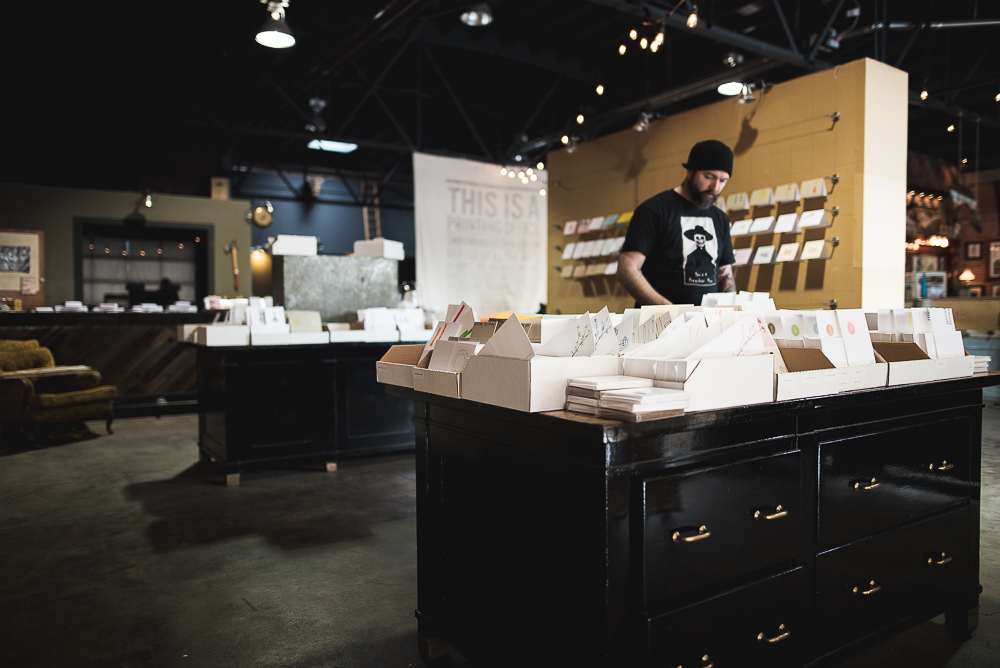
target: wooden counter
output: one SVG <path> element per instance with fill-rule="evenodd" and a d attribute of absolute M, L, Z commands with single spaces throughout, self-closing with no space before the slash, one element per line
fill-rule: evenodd
<path fill-rule="evenodd" d="M 878 389 L 801 400 L 696 413 L 649 423 L 627 424 L 565 413 L 531 414 L 387 386 L 388 395 L 415 401 L 418 491 L 418 623 L 423 654 L 433 656 L 450 642 L 477 665 L 676 666 L 797 666 L 827 664 L 942 613 L 958 636 L 967 634 L 977 623 L 982 387 L 1000 384 L 1000 373 L 966 379 Z"/>

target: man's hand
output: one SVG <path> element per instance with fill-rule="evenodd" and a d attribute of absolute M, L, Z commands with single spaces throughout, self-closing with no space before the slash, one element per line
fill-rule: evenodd
<path fill-rule="evenodd" d="M 619 254 L 617 276 L 618 280 L 640 305 L 665 305 L 672 303 L 658 293 L 641 273 L 641 269 L 647 257 L 641 253 L 633 251 L 629 251 Z"/>
<path fill-rule="evenodd" d="M 735 292 L 736 288 L 734 278 L 732 265 L 723 265 L 719 267 L 718 292 Z"/>

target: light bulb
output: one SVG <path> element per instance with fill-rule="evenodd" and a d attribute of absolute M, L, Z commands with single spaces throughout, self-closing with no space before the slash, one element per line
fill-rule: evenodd
<path fill-rule="evenodd" d="M 604 89 L 603 85 L 598 85 L 596 89 L 597 94 L 599 95 L 603 95 Z"/>
<path fill-rule="evenodd" d="M 540 162 L 537 163 L 536 168 L 540 170 L 544 170 L 545 168 L 544 163 L 540 161 Z"/>
<path fill-rule="evenodd" d="M 584 116 L 581 114 L 576 117 L 576 122 L 579 124 L 583 124 L 584 120 Z"/>
<path fill-rule="evenodd" d="M 529 177 L 531 182 L 537 181 L 537 175 L 535 174 L 531 174 Z"/>
<path fill-rule="evenodd" d="M 651 52 L 655 52 L 654 53 L 658 51 L 659 45 L 658 43 L 654 41 L 650 46 L 650 47 Z"/>
<path fill-rule="evenodd" d="M 634 29 L 632 29 L 629 34 L 630 38 L 634 41 L 637 37 L 637 31 Z"/>
<path fill-rule="evenodd" d="M 507 173 L 508 178 L 512 178 L 511 179 L 515 178 L 515 174 L 512 169 Z"/>
<path fill-rule="evenodd" d="M 734 96 L 740 94 L 743 89 L 743 83 L 734 81 L 722 84 L 718 86 L 717 90 L 721 95 Z"/>
<path fill-rule="evenodd" d="M 532 168 L 529 168 L 525 170 L 525 173 L 529 176 L 531 176 L 534 172 Z"/>
<path fill-rule="evenodd" d="M 519 171 L 517 174 L 517 178 L 521 179 L 525 178 L 525 172 L 523 171 Z"/>
<path fill-rule="evenodd" d="M 640 41 L 640 45 L 643 50 L 647 47 L 648 43 L 647 39 L 644 36 Z"/>
<path fill-rule="evenodd" d="M 151 195 L 147 194 L 144 200 L 144 204 L 147 208 L 151 208 L 153 205 L 152 199 Z"/>
<path fill-rule="evenodd" d="M 698 23 L 697 5 L 694 5 L 692 13 L 689 16 L 686 23 L 687 27 L 694 29 Z"/>
<path fill-rule="evenodd" d="M 506 175 L 508 170 L 507 169 L 506 167 L 502 167 L 500 170 L 500 174 L 502 175 Z"/>
<path fill-rule="evenodd" d="M 626 51 L 626 47 L 623 43 L 619 48 L 619 53 L 622 55 L 624 55 Z"/>
<path fill-rule="evenodd" d="M 965 158 L 963 158 L 961 162 L 963 163 L 961 164 L 965 164 L 969 161 Z"/>
<path fill-rule="evenodd" d="M 660 44 L 662 45 L 664 41 L 665 35 L 664 37 L 664 32 L 661 30 L 657 35 L 654 41 L 655 43 Z"/>
<path fill-rule="evenodd" d="M 998 93 L 995 98 L 996 101 L 999 102 L 1000 102 L 1000 93 Z"/>
<path fill-rule="evenodd" d="M 140 256 L 145 256 L 145 252 L 144 250 L 140 250 Z"/>
<path fill-rule="evenodd" d="M 547 195 L 547 192 L 545 188 L 540 188 L 539 191 L 539 195 L 543 197 Z"/>
<path fill-rule="evenodd" d="M 564 134 L 561 138 L 561 143 L 565 145 L 569 144 L 569 137 L 565 135 Z"/>
<path fill-rule="evenodd" d="M 920 94 L 920 98 L 923 100 L 925 100 L 928 98 L 928 94 L 927 90 L 923 90 Z"/>
<path fill-rule="evenodd" d="M 955 128 L 955 126 L 953 125 L 949 125 L 947 129 L 948 132 L 953 132 Z"/>
<path fill-rule="evenodd" d="M 529 179 L 525 177 L 526 178 L 522 178 L 521 181 L 523 184 L 527 184 L 529 183 Z"/>

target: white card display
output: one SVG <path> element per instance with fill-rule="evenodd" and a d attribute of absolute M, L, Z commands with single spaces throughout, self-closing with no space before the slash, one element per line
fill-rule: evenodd
<path fill-rule="evenodd" d="M 844 368 L 849 366 L 848 360 L 843 339 L 839 338 L 825 338 L 820 340 L 820 348 L 828 359 L 838 368 Z"/>
<path fill-rule="evenodd" d="M 757 248 L 757 251 L 754 257 L 753 264 L 757 265 L 762 264 L 767 264 L 771 263 L 774 257 L 775 247 L 776 246 L 771 245 L 767 246 L 762 246 Z"/>
<path fill-rule="evenodd" d="M 617 240 L 616 238 L 609 238 L 603 241 L 601 252 L 601 255 L 610 255 L 612 252 Z"/>
<path fill-rule="evenodd" d="M 728 196 L 726 203 L 727 211 L 740 211 L 748 209 L 748 200 L 747 193 L 744 192 L 740 193 L 734 193 Z"/>
<path fill-rule="evenodd" d="M 775 262 L 789 262 L 793 261 L 797 258 L 800 246 L 798 242 L 794 243 L 784 244 L 779 249 Z"/>
<path fill-rule="evenodd" d="M 577 229 L 577 225 L 578 225 L 577 221 L 570 221 L 565 223 L 563 229 L 564 235 L 568 235 L 575 234 Z"/>
<path fill-rule="evenodd" d="M 587 242 L 580 242 L 576 244 L 573 252 L 572 259 L 583 259 L 585 251 L 587 246 Z"/>
<path fill-rule="evenodd" d="M 634 329 L 634 319 L 630 317 L 624 317 L 621 322 L 615 329 L 615 334 L 618 346 L 618 353 L 623 354 L 632 346 L 634 337 L 633 331 Z"/>
<path fill-rule="evenodd" d="M 604 274 L 607 275 L 616 275 L 618 268 L 618 262 L 616 261 L 610 263 L 605 267 Z"/>
<path fill-rule="evenodd" d="M 796 231 L 796 225 L 798 221 L 798 213 L 788 213 L 778 216 L 773 231 L 775 233 L 790 233 Z"/>
<path fill-rule="evenodd" d="M 750 263 L 753 252 L 753 248 L 741 248 L 739 249 L 734 249 L 734 266 L 742 266 Z"/>
<path fill-rule="evenodd" d="M 767 206 L 775 204 L 775 198 L 773 190 L 769 187 L 752 191 L 750 202 L 750 206 Z"/>
<path fill-rule="evenodd" d="M 817 324 L 817 332 L 820 338 L 838 338 L 842 337 L 837 311 L 832 311 L 820 310 L 815 312 Z"/>
<path fill-rule="evenodd" d="M 597 314 L 592 317 L 592 331 L 595 342 L 594 355 L 618 355 L 618 345 L 616 340 L 611 316 L 606 305 Z"/>
<path fill-rule="evenodd" d="M 566 245 L 566 246 L 562 254 L 562 260 L 568 260 L 573 258 L 573 255 L 576 248 L 576 243 L 570 243 Z"/>
<path fill-rule="evenodd" d="M 843 340 L 847 361 L 850 366 L 857 366 L 875 364 L 874 352 L 864 311 L 860 309 L 838 309 L 835 313 L 840 326 L 840 330 Z"/>
<path fill-rule="evenodd" d="M 751 219 L 734 222 L 731 228 L 731 236 L 737 236 L 749 234 L 753 222 Z"/>
<path fill-rule="evenodd" d="M 776 217 L 772 216 L 758 218 L 753 220 L 750 229 L 750 233 L 764 233 L 769 231 L 774 223 Z"/>
<path fill-rule="evenodd" d="M 824 178 L 819 178 L 802 182 L 801 189 L 801 197 L 805 199 L 817 197 L 822 197 L 828 194 Z"/>
<path fill-rule="evenodd" d="M 434 349 L 428 368 L 436 371 L 459 372 L 463 371 L 469 359 L 477 353 L 484 345 L 471 342 L 447 341 L 438 341 Z"/>
<path fill-rule="evenodd" d="M 816 227 L 828 225 L 828 221 L 825 210 L 821 209 L 806 211 L 802 213 L 799 223 L 800 228 Z"/>
<path fill-rule="evenodd" d="M 800 200 L 799 187 L 797 183 L 792 183 L 779 186 L 776 188 L 774 193 L 775 201 L 779 203 L 785 203 Z"/>
<path fill-rule="evenodd" d="M 821 240 L 807 241 L 803 246 L 800 259 L 803 260 L 819 259 L 823 257 L 825 246 L 825 240 L 819 239 Z"/>
<path fill-rule="evenodd" d="M 773 313 L 765 313 L 761 315 L 762 319 L 770 334 L 777 339 L 786 339 L 785 331 L 782 319 L 782 314 L 775 312 Z"/>
<path fill-rule="evenodd" d="M 595 341 L 593 329 L 593 321 L 590 313 L 586 312 L 574 321 L 573 326 L 568 326 L 546 343 L 539 346 L 534 353 L 538 355 L 556 357 L 588 357 L 594 354 L 595 348 Z M 610 317 L 607 322 L 610 326 Z"/>
<path fill-rule="evenodd" d="M 784 338 L 787 340 L 803 340 L 806 325 L 802 314 L 798 312 L 783 309 L 780 313 L 783 328 Z"/>

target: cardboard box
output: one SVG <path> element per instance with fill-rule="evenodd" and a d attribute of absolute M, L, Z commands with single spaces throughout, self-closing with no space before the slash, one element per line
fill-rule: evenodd
<path fill-rule="evenodd" d="M 877 354 L 888 363 L 888 385 L 893 386 L 914 383 L 929 382 L 971 376 L 974 372 L 975 357 L 967 355 L 963 357 L 942 359 L 930 359 L 916 343 L 908 342 L 872 342 Z"/>
<path fill-rule="evenodd" d="M 379 382 L 412 388 L 414 387 L 413 370 L 419 363 L 425 344 L 408 344 L 406 345 L 394 345 L 386 353 L 380 361 L 376 363 L 377 381 Z"/>
<path fill-rule="evenodd" d="M 324 327 L 329 331 L 330 342 L 396 342 L 400 341 L 400 333 L 397 329 L 383 330 L 343 329 L 330 327 L 329 323 Z"/>
<path fill-rule="evenodd" d="M 744 356 L 711 358 L 696 360 L 660 360 L 648 358 L 625 358 L 624 371 L 627 375 L 636 375 L 654 378 L 654 386 L 688 391 L 691 396 L 688 412 L 773 402 L 773 354 Z"/>
<path fill-rule="evenodd" d="M 315 256 L 318 252 L 318 245 L 316 236 L 287 235 L 279 234 L 271 246 L 271 255 L 284 255 Z"/>
<path fill-rule="evenodd" d="M 876 364 L 851 367 L 836 368 L 819 348 L 788 348 L 780 347 L 782 362 L 774 376 L 774 396 L 776 401 L 791 400 L 885 386 L 888 378 L 888 365 L 876 356 Z"/>
<path fill-rule="evenodd" d="M 250 345 L 250 327 L 246 325 L 204 325 L 197 328 L 195 335 L 197 343 L 204 346 L 245 346 Z"/>
<path fill-rule="evenodd" d="M 461 384 L 462 372 L 444 371 L 419 368 L 415 367 L 412 372 L 413 386 L 416 390 L 453 398 L 461 398 Z"/>
<path fill-rule="evenodd" d="M 404 246 L 402 242 L 390 240 L 379 237 L 371 240 L 359 240 L 354 242 L 354 255 L 359 256 L 382 257 L 403 261 L 405 257 L 404 250 Z"/>
<path fill-rule="evenodd" d="M 531 412 L 562 410 L 565 404 L 568 378 L 621 374 L 621 358 L 616 356 L 558 357 L 534 356 L 528 359 L 488 356 L 480 354 L 470 359 L 462 375 L 462 398 L 483 403 Z"/>
<path fill-rule="evenodd" d="M 318 332 L 300 332 L 266 333 L 251 332 L 251 345 L 258 346 L 293 345 L 318 344 L 330 344 L 330 333 L 326 331 Z"/>

